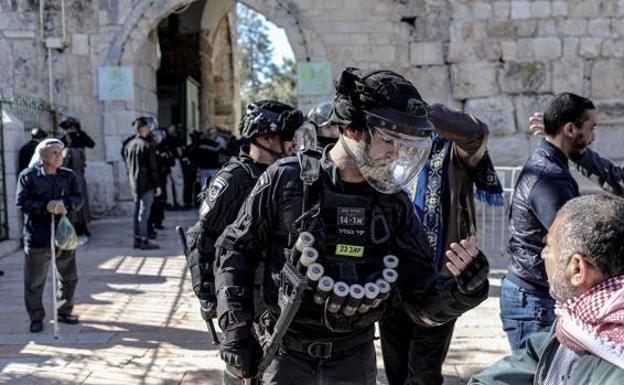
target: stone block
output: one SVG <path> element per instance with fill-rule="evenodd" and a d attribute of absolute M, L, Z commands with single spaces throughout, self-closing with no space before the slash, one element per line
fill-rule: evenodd
<path fill-rule="evenodd" d="M 96 216 L 104 214 L 114 208 L 115 204 L 115 186 L 113 174 L 113 169 L 111 164 L 101 161 L 87 161 L 87 168 L 88 172 L 85 173 L 88 188 L 90 211 Z"/>
<path fill-rule="evenodd" d="M 621 39 L 615 40 L 608 39 L 603 41 L 602 45 L 601 54 L 603 57 L 610 58 L 624 58 L 624 43 Z"/>
<path fill-rule="evenodd" d="M 500 77 L 501 87 L 504 92 L 512 94 L 521 93 L 534 93 L 545 92 L 550 89 L 548 68 L 545 62 L 528 62 L 524 63 L 516 62 L 507 62 L 501 70 Z"/>
<path fill-rule="evenodd" d="M 592 19 L 594 20 L 589 20 L 588 25 L 588 32 L 590 36 L 601 37 L 611 37 L 611 21 L 608 19 Z"/>
<path fill-rule="evenodd" d="M 551 36 L 556 36 L 557 34 L 557 27 L 556 23 L 554 19 L 542 19 L 544 20 L 539 20 L 537 26 L 537 35 L 540 36 L 546 37 Z"/>
<path fill-rule="evenodd" d="M 515 30 L 516 30 L 515 26 L 513 22 L 509 20 L 492 19 L 488 21 L 487 28 L 488 37 L 493 38 L 500 38 L 511 39 L 516 37 Z"/>
<path fill-rule="evenodd" d="M 537 38 L 533 40 L 533 52 L 535 60 L 549 60 L 556 59 L 560 57 L 562 53 L 562 44 L 560 39 L 556 37 L 546 37 L 542 38 Z"/>
<path fill-rule="evenodd" d="M 516 127 L 514 115 L 514 106 L 512 101 L 509 97 L 503 96 L 495 96 L 495 97 L 472 99 L 466 101 L 464 109 L 465 112 L 473 115 L 488 125 L 491 136 L 512 134 L 516 131 Z"/>
<path fill-rule="evenodd" d="M 488 150 L 493 163 L 499 166 L 520 166 L 524 164 L 529 157 L 531 148 L 530 143 L 529 134 L 521 132 L 517 133 L 518 134 L 507 136 L 493 136 L 488 139 Z"/>
<path fill-rule="evenodd" d="M 624 61 L 617 59 L 610 59 L 608 60 L 598 60 L 593 63 L 591 74 L 591 96 L 594 98 L 618 98 L 624 95 L 624 76 L 614 76 L 614 74 L 620 74 L 624 73 Z"/>
<path fill-rule="evenodd" d="M 595 105 L 598 112 L 598 116 L 597 118 L 600 128 L 597 135 L 601 135 L 602 128 L 604 124 L 624 124 L 624 99 L 619 98 L 617 99 L 593 100 Z M 619 156 L 624 158 L 624 153 Z"/>
<path fill-rule="evenodd" d="M 517 96 L 514 101 L 516 116 L 517 129 L 519 133 L 529 133 L 529 126 L 528 119 L 536 112 L 543 112 L 549 102 L 552 98 L 552 94 L 541 94 L 543 95 L 527 96 Z"/>
<path fill-rule="evenodd" d="M 558 28 L 561 35 L 570 36 L 582 36 L 586 35 L 587 31 L 587 22 L 585 19 L 573 18 L 565 18 L 559 20 L 559 24 Z"/>
<path fill-rule="evenodd" d="M 413 65 L 431 65 L 444 64 L 444 55 L 442 42 L 419 42 L 415 43 L 411 43 L 409 47 L 410 53 L 410 63 Z"/>
<path fill-rule="evenodd" d="M 480 63 L 474 63 L 456 64 L 451 66 L 451 73 L 453 96 L 457 99 L 463 99 L 492 96 L 497 95 L 499 91 L 496 79 L 496 73 L 499 65 L 492 63 L 478 62 Z"/>
<path fill-rule="evenodd" d="M 11 46 L 6 39 L 0 39 L 0 84 L 6 86 L 12 87 L 13 85 L 11 81 L 13 77 L 13 56 Z"/>
<path fill-rule="evenodd" d="M 460 42 L 451 42 L 448 46 L 448 61 L 451 63 L 466 62 L 497 61 L 501 58 L 502 54 L 500 43 L 498 40 L 488 39 L 486 40 L 472 40 Z"/>
<path fill-rule="evenodd" d="M 533 19 L 529 20 L 515 20 L 516 32 L 516 36 L 520 38 L 525 37 L 535 37 L 537 30 L 537 20 Z"/>
<path fill-rule="evenodd" d="M 531 8 L 532 16 L 535 18 L 546 18 L 551 16 L 552 9 L 551 7 L 551 3 L 548 1 L 535 1 L 532 5 L 532 10 Z"/>
<path fill-rule="evenodd" d="M 473 17 L 476 19 L 488 19 L 492 17 L 493 13 L 493 8 L 492 4 L 483 2 L 478 2 L 473 5 Z"/>
<path fill-rule="evenodd" d="M 519 60 L 518 53 L 518 45 L 516 41 L 512 40 L 501 41 L 502 58 L 504 62 L 511 61 L 515 61 Z"/>
<path fill-rule="evenodd" d="M 566 58 L 572 58 L 576 59 L 578 55 L 579 45 L 579 39 L 574 37 L 570 38 L 564 38 L 563 41 L 563 56 Z"/>
<path fill-rule="evenodd" d="M 496 1 L 493 3 L 493 7 L 494 17 L 495 17 L 499 19 L 508 19 L 510 18 L 511 8 L 511 3 L 508 1 Z"/>
<path fill-rule="evenodd" d="M 602 38 L 580 38 L 579 43 L 579 56 L 586 58 L 596 58 L 600 55 L 602 44 Z"/>
<path fill-rule="evenodd" d="M 454 20 L 468 19 L 472 17 L 472 8 L 470 5 L 460 2 L 454 1 L 450 3 L 451 9 L 451 14 Z"/>
<path fill-rule="evenodd" d="M 552 88 L 554 93 L 569 92 L 580 95 L 584 95 L 584 62 L 581 60 L 561 60 L 553 63 L 553 68 L 552 72 L 553 84 Z"/>
<path fill-rule="evenodd" d="M 108 162 L 121 161 L 121 148 L 124 137 L 120 136 L 107 135 L 105 138 L 106 157 L 106 161 Z"/>
<path fill-rule="evenodd" d="M 31 30 L 5 30 L 3 33 L 6 39 L 35 39 L 36 35 L 35 31 Z"/>
<path fill-rule="evenodd" d="M 586 18 L 592 18 L 596 17 L 600 15 L 600 11 L 602 0 L 595 0 L 591 1 L 585 0 L 568 0 L 568 7 L 569 13 L 567 14 L 571 17 Z"/>
<path fill-rule="evenodd" d="M 528 19 L 532 17 L 531 8 L 531 1 L 511 1 L 511 19 Z"/>
<path fill-rule="evenodd" d="M 558 1 L 553 1 L 552 6 L 552 16 L 567 16 L 568 14 L 568 2 L 566 1 L 562 1 L 556 0 Z"/>
<path fill-rule="evenodd" d="M 406 75 L 409 80 L 417 87 L 424 99 L 431 103 L 440 103 L 447 104 L 452 98 L 448 66 L 443 65 L 441 66 L 430 66 L 415 68 L 410 68 Z"/>

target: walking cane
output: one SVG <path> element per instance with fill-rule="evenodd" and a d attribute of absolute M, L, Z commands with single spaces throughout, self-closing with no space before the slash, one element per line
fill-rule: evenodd
<path fill-rule="evenodd" d="M 58 320 L 57 297 L 57 280 L 56 257 L 55 232 L 55 218 L 54 214 L 51 214 L 51 258 L 52 280 L 52 287 L 53 309 L 53 322 L 54 338 L 58 340 L 59 332 Z"/>

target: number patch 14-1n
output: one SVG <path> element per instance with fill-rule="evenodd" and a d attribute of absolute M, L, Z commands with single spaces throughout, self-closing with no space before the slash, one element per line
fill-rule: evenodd
<path fill-rule="evenodd" d="M 352 257 L 363 257 L 364 250 L 364 246 L 349 245 L 341 244 L 337 244 L 336 247 L 336 251 L 335 253 L 336 255 Z"/>

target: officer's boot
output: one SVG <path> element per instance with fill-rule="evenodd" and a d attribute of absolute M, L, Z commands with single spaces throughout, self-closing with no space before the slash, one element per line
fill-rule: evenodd
<path fill-rule="evenodd" d="M 140 249 L 142 244 L 141 240 L 142 239 L 138 237 L 134 237 L 134 242 L 133 247 L 136 249 Z"/>

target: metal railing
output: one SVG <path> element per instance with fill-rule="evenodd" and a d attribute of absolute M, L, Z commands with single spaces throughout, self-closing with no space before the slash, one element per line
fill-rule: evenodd
<path fill-rule="evenodd" d="M 45 130 L 51 138 L 57 134 L 58 125 L 62 117 L 66 112 L 66 108 L 60 106 L 50 105 L 46 100 L 25 95 L 18 94 L 5 90 L 0 90 L 0 175 L 2 179 L 0 181 L 0 241 L 7 239 L 9 235 L 8 226 L 7 197 L 6 192 L 6 175 L 5 152 L 4 143 L 5 139 L 4 114 L 7 112 L 24 124 L 24 129 L 28 132 L 36 127 Z M 17 152 L 18 149 L 13 149 Z"/>
<path fill-rule="evenodd" d="M 506 244 L 509 238 L 508 225 L 508 220 L 509 208 L 515 187 L 515 183 L 521 171 L 522 167 L 495 167 L 503 189 L 504 206 L 498 207 L 493 207 L 489 206 L 483 202 L 476 200 L 477 221 L 477 227 L 478 241 L 480 249 L 487 251 L 488 255 L 502 255 L 505 251 Z"/>

